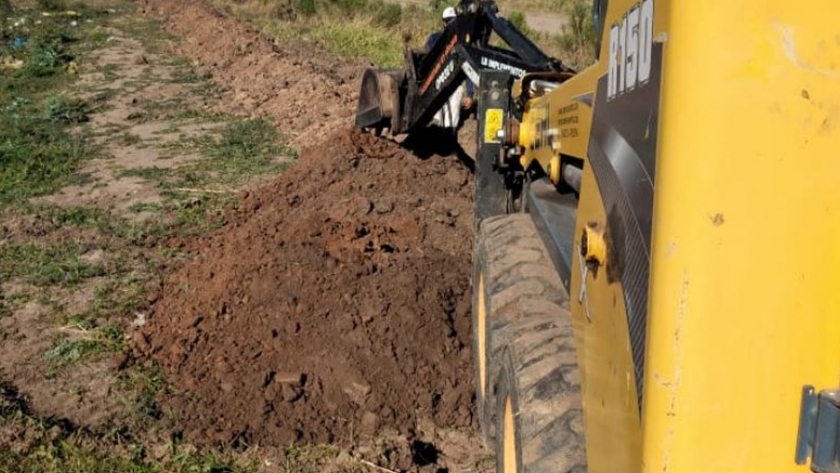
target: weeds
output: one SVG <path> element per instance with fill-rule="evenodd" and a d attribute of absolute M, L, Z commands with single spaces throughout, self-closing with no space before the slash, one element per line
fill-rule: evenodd
<path fill-rule="evenodd" d="M 335 52 L 347 56 L 356 57 L 365 56 L 375 63 L 390 67 L 402 65 L 403 61 L 403 55 L 402 50 L 391 34 L 371 27 L 371 23 L 360 21 L 343 23 L 338 22 L 326 24 L 312 31 L 309 37 L 323 42 L 326 47 Z"/>
<path fill-rule="evenodd" d="M 34 416 L 27 403 L 14 387 L 0 379 L 0 472 L 34 473 L 249 473 L 257 471 L 255 461 L 237 460 L 230 455 L 224 455 L 211 451 L 198 453 L 193 449 L 171 442 L 161 459 L 151 459 L 143 447 L 130 443 L 133 439 L 130 424 L 123 424 L 107 435 L 100 435 L 76 428 L 64 419 L 42 418 Z M 152 397 L 163 386 L 159 374 L 154 370 L 135 370 L 137 389 Z"/>
<path fill-rule="evenodd" d="M 76 171 L 81 161 L 97 153 L 96 147 L 84 136 L 72 137 L 65 127 L 69 122 L 82 120 L 79 109 L 62 108 L 59 102 L 48 99 L 43 106 L 45 114 L 33 114 L 30 107 L 18 107 L 14 104 L 0 113 L 0 202 L 19 202 L 28 198 L 52 193 L 67 183 Z"/>
<path fill-rule="evenodd" d="M 142 448 L 135 448 L 133 456 L 107 452 L 104 442 L 87 433 L 75 431 L 71 427 L 32 417 L 18 410 L 6 419 L 0 417 L 9 427 L 36 433 L 27 437 L 27 442 L 18 442 L 12 446 L 0 445 L 0 471 L 23 473 L 248 473 L 258 471 L 255 465 L 246 463 L 241 465 L 228 456 L 211 452 L 201 453 L 172 445 L 163 460 L 152 460 L 147 458 Z"/>
<path fill-rule="evenodd" d="M 23 244 L 11 244 L 0 247 L 0 279 L 7 280 L 14 278 L 20 278 L 26 283 L 41 287 L 55 285 L 67 287 L 76 285 L 83 280 L 104 275 L 106 270 L 100 265 L 88 263 L 83 260 L 84 248 L 80 245 L 73 243 L 58 244 L 53 246 L 40 246 L 30 243 Z"/>
<path fill-rule="evenodd" d="M 591 1 L 585 0 L 571 0 L 566 9 L 566 13 L 569 18 L 568 28 L 559 38 L 560 47 L 567 52 L 570 57 L 569 61 L 573 67 L 582 68 L 594 62 L 595 52 L 595 46 L 597 42 L 596 33 L 591 10 Z"/>
<path fill-rule="evenodd" d="M 76 339 L 68 337 L 57 338 L 50 349 L 43 355 L 49 365 L 48 378 L 59 369 L 84 361 L 98 354 L 105 352 L 115 352 L 123 349 L 122 331 L 118 326 L 109 325 L 99 329 L 84 332 L 85 337 Z"/>
<path fill-rule="evenodd" d="M 394 0 L 294 0 L 282 6 L 284 11 L 291 9 L 291 13 L 277 14 L 268 9 L 277 8 L 277 3 L 254 0 L 209 0 L 217 6 L 259 26 L 265 33 L 275 37 L 278 42 L 300 37 L 319 42 L 332 52 L 351 57 L 365 57 L 381 67 L 402 67 L 404 46 L 418 47 L 432 31 L 440 28 L 440 11 L 454 3 L 442 0 L 430 0 L 426 8 L 416 5 L 402 6 Z M 591 0 L 529 0 L 516 2 L 501 0 L 499 6 L 504 15 L 548 54 L 556 56 L 577 68 L 585 67 L 594 60 L 593 48 L 594 36 L 591 26 Z M 523 11 L 563 12 L 579 20 L 567 31 L 560 35 L 538 33 L 528 25 Z"/>
<path fill-rule="evenodd" d="M 24 62 L 24 66 L 16 70 L 4 71 L 0 78 L 0 203 L 20 203 L 29 198 L 49 194 L 70 182 L 82 161 L 97 154 L 98 149 L 87 136 L 72 129 L 79 124 L 86 122 L 91 109 L 88 103 L 55 94 L 54 90 L 64 85 L 68 79 L 65 66 L 74 59 L 68 48 L 75 40 L 67 29 L 65 21 L 52 20 L 48 16 L 39 30 L 31 34 L 21 47 L 8 53 Z"/>
<path fill-rule="evenodd" d="M 206 155 L 213 160 L 215 170 L 223 182 L 235 182 L 243 176 L 251 176 L 282 169 L 274 169 L 273 162 L 283 154 L 289 155 L 293 154 L 292 150 L 280 146 L 280 137 L 275 127 L 265 119 L 254 119 L 256 120 L 236 121 L 228 124 L 222 132 L 220 137 L 206 146 Z"/>
<path fill-rule="evenodd" d="M 140 367 L 130 370 L 127 375 L 123 375 L 121 381 L 123 391 L 133 393 L 132 406 L 132 411 L 139 416 L 139 421 L 157 420 L 162 417 L 162 412 L 156 400 L 157 393 L 164 388 L 165 384 L 162 373 L 162 369 L 156 365 L 151 368 L 144 368 Z"/>
<path fill-rule="evenodd" d="M 175 168 L 150 167 L 126 169 L 119 172 L 119 177 L 138 177 L 156 183 L 172 198 L 185 197 L 184 189 L 194 189 L 200 191 L 208 186 L 213 187 L 218 185 L 235 186 L 256 175 L 274 175 L 286 169 L 295 156 L 294 151 L 284 145 L 284 141 L 272 124 L 264 119 L 229 121 L 217 137 L 210 135 L 170 144 L 169 148 L 193 148 L 199 150 L 207 159 L 188 163 Z"/>

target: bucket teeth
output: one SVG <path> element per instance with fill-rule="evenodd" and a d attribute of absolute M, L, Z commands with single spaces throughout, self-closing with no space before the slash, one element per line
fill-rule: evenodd
<path fill-rule="evenodd" d="M 398 134 L 394 134 L 390 128 L 384 127 L 363 127 L 362 130 L 374 136 L 390 141 L 401 144 L 407 139 L 408 135 L 403 133 Z"/>

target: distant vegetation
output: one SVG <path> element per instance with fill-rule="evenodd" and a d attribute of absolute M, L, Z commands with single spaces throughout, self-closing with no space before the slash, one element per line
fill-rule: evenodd
<path fill-rule="evenodd" d="M 318 42 L 331 51 L 351 57 L 366 57 L 379 66 L 398 67 L 402 65 L 404 43 L 416 48 L 422 45 L 428 35 L 440 27 L 440 14 L 444 8 L 458 2 L 441 0 L 404 0 L 403 5 L 394 0 L 206 0 L 215 6 L 256 25 L 279 42 L 300 38 Z M 595 36 L 591 16 L 591 0 L 499 0 L 501 13 L 527 35 L 548 54 L 560 59 L 576 68 L 584 67 L 593 61 Z M 547 34 L 536 31 L 527 24 L 526 12 L 550 12 L 555 15 L 564 14 L 569 18 L 564 29 L 556 34 Z"/>

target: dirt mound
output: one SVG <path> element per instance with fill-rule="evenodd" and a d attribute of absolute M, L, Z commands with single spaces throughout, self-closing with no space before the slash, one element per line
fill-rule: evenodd
<path fill-rule="evenodd" d="M 271 115 L 281 129 L 292 134 L 292 145 L 298 149 L 318 143 L 328 134 L 350 122 L 355 112 L 361 75 L 367 63 L 361 60 L 353 61 L 330 54 L 304 42 L 287 42 L 279 46 L 248 25 L 221 14 L 200 1 L 144 0 L 142 9 L 145 14 L 166 18 L 166 30 L 182 38 L 175 50 L 181 55 L 192 58 L 201 64 L 199 74 L 212 76 L 217 83 L 224 84 L 231 92 L 229 100 L 218 108 L 224 112 L 236 111 L 257 116 Z"/>
<path fill-rule="evenodd" d="M 238 209 L 227 215 L 230 223 L 217 234 L 189 244 L 200 256 L 166 278 L 148 325 L 135 336 L 137 354 L 160 361 L 175 384 L 162 403 L 173 409 L 188 440 L 196 443 L 219 442 L 270 445 L 304 442 L 348 442 L 353 435 L 392 427 L 408 434 L 417 419 L 430 419 L 440 426 L 474 426 L 471 399 L 469 332 L 469 259 L 471 244 L 471 175 L 457 159 L 432 156 L 423 160 L 394 144 L 348 129 L 305 153 L 298 165 L 272 184 L 243 197 Z"/>

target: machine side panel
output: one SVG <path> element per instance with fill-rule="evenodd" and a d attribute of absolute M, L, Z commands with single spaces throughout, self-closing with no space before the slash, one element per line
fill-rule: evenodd
<path fill-rule="evenodd" d="M 622 284 L 617 281 L 609 282 L 605 271 L 589 272 L 584 279 L 579 250 L 581 232 L 588 222 L 605 222 L 607 217 L 599 187 L 591 166 L 585 166 L 583 174 L 575 236 L 571 278 L 570 305 L 574 323 L 584 409 L 588 471 L 594 473 L 628 472 L 635 473 L 640 470 L 642 437 L 627 315 Z"/>
<path fill-rule="evenodd" d="M 567 117 L 592 118 L 576 128 L 581 132 L 560 140 L 560 153 L 578 157 L 582 142 L 585 147 L 583 176 L 574 239 L 575 248 L 571 276 L 571 301 L 582 380 L 587 448 L 588 472 L 639 472 L 642 467 L 642 407 L 647 339 L 646 334 L 655 176 L 658 155 L 660 95 L 663 51 L 666 46 L 654 40 L 662 31 L 668 9 L 665 0 L 613 1 L 609 3 L 599 63 L 565 83 L 549 99 L 561 105 L 561 110 L 577 112 L 556 115 L 556 123 L 571 124 Z M 584 229 L 590 225 L 602 229 L 607 248 L 606 261 L 587 269 L 579 257 Z"/>
<path fill-rule="evenodd" d="M 658 132 L 660 77 L 662 62 L 662 44 L 652 44 L 651 72 L 647 83 L 634 90 L 611 96 L 608 90 L 610 76 L 602 77 L 598 83 L 589 152 L 589 161 L 596 177 L 607 214 L 605 235 L 609 252 L 606 265 L 606 276 L 610 281 L 621 281 L 626 306 L 638 404 L 642 405 L 645 360 L 648 293 L 655 169 Z"/>
<path fill-rule="evenodd" d="M 651 283 L 643 413 L 643 472 L 807 472 L 810 466 L 794 463 L 803 385 L 813 385 L 817 391 L 838 387 L 840 380 L 840 151 L 840 27 L 836 0 L 812 0 L 808 2 L 733 0 L 725 2 L 672 2 L 665 47 L 659 149 L 656 167 L 651 262 Z"/>

